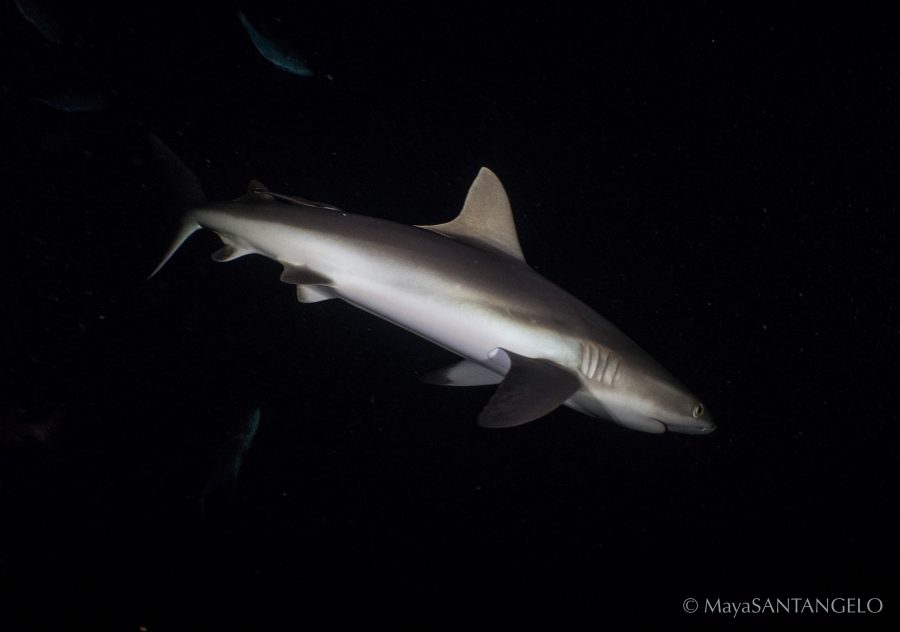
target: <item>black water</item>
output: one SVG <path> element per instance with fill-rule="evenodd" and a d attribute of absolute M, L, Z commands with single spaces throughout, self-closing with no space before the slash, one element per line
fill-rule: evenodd
<path fill-rule="evenodd" d="M 881 600 L 881 614 L 742 615 L 743 625 L 885 625 L 897 607 L 897 381 L 898 37 L 888 17 L 859 11 L 644 8 L 475 10 L 287 8 L 268 1 L 246 10 L 302 53 L 317 75 L 309 80 L 280 71 L 257 54 L 231 8 L 206 11 L 157 7 L 109 11 L 56 9 L 60 45 L 51 43 L 8 2 L 0 19 L 0 175 L 4 191 L 0 497 L 0 610 L 14 629 L 262 629 L 276 621 L 292 629 L 357 620 L 482 628 L 551 618 L 599 629 L 630 623 L 727 625 L 727 614 L 683 612 L 684 599 L 736 601 L 785 598 Z M 608 317 L 704 398 L 720 427 L 712 436 L 644 435 L 563 410 L 517 430 L 486 432 L 473 423 L 490 390 L 441 389 L 418 383 L 417 375 L 452 361 L 450 354 L 339 302 L 300 305 L 272 262 L 253 257 L 222 265 L 209 261 L 216 238 L 199 234 L 150 282 L 145 281 L 178 225 L 178 199 L 152 159 L 147 133 L 161 137 L 196 173 L 211 200 L 232 199 L 255 177 L 275 189 L 403 223 L 440 223 L 455 215 L 479 166 L 493 168 L 508 190 L 531 265 Z M 230 432 L 258 406 L 262 422 L 236 483 L 199 500 Z M 38 100 L 68 96 L 105 109 L 63 113 Z"/>

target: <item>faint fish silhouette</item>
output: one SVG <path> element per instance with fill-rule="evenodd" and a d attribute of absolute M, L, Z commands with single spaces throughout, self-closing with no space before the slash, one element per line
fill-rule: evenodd
<path fill-rule="evenodd" d="M 83 92 L 67 91 L 55 96 L 37 99 L 49 107 L 62 112 L 71 113 L 93 112 L 103 110 L 108 108 L 110 104 L 108 97 L 104 94 L 99 92 Z"/>
<path fill-rule="evenodd" d="M 6 447 L 17 448 L 31 445 L 52 448 L 59 436 L 63 415 L 62 407 L 57 407 L 50 412 L 40 417 L 31 417 L 24 411 L 16 409 L 5 409 L 0 414 L 0 445 Z"/>
<path fill-rule="evenodd" d="M 256 408 L 248 416 L 240 418 L 233 426 L 227 429 L 223 438 L 213 455 L 209 471 L 209 477 L 199 499 L 201 514 L 205 514 L 206 503 L 209 497 L 219 491 L 230 492 L 234 490 L 243 463 L 244 457 L 251 445 L 258 430 L 261 416 L 260 408 Z"/>
<path fill-rule="evenodd" d="M 242 12 L 238 12 L 238 16 L 252 42 L 261 55 L 277 67 L 287 72 L 304 77 L 313 76 L 313 72 L 304 59 L 287 43 L 271 36 L 269 33 L 265 33 L 253 26 Z"/>
<path fill-rule="evenodd" d="M 61 33 L 62 27 L 58 17 L 58 8 L 54 9 L 52 2 L 39 1 L 33 0 L 15 0 L 15 3 L 21 15 L 35 27 L 48 41 L 58 45 L 62 43 L 62 37 Z"/>

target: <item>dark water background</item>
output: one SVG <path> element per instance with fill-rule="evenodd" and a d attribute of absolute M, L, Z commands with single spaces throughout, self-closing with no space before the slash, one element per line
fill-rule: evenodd
<path fill-rule="evenodd" d="M 0 14 L 0 177 L 4 191 L 0 497 L 0 607 L 15 626 L 138 630 L 247 628 L 276 620 L 295 630 L 318 619 L 405 620 L 427 627 L 451 621 L 467 628 L 520 623 L 542 614 L 600 629 L 618 622 L 723 623 L 725 616 L 683 613 L 685 598 L 879 597 L 886 611 L 879 615 L 743 617 L 745 626 L 818 622 L 883 625 L 897 608 L 897 235 L 900 87 L 897 31 L 886 16 L 862 11 L 604 6 L 589 13 L 552 7 L 538 10 L 334 8 L 258 2 L 247 12 L 302 51 L 317 76 L 298 78 L 269 65 L 253 48 L 230 6 L 208 12 L 167 6 L 57 11 L 58 45 L 43 37 L 8 1 Z M 520 429 L 491 432 L 473 423 L 490 391 L 423 386 L 416 376 L 454 360 L 449 353 L 337 301 L 302 306 L 278 279 L 279 265 L 253 256 L 220 266 L 207 259 L 217 242 L 209 233 L 195 236 L 156 279 L 145 281 L 178 225 L 178 200 L 152 161 L 146 135 L 157 134 L 195 171 L 211 200 L 232 199 L 255 177 L 271 188 L 402 223 L 439 223 L 455 216 L 480 165 L 494 169 L 509 192 L 526 257 L 535 268 L 608 317 L 704 398 L 720 427 L 712 436 L 644 435 L 562 409 Z M 198 503 L 226 433 L 259 406 L 262 420 L 234 491 L 214 494 L 201 517 Z M 76 94 L 109 101 L 102 111 L 62 113 L 37 100 Z M 46 442 L 34 437 L 34 427 L 54 428 Z"/>

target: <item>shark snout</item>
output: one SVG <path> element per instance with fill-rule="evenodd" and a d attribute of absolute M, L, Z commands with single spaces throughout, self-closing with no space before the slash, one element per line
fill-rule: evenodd
<path fill-rule="evenodd" d="M 678 433 L 695 435 L 708 434 L 713 433 L 717 428 L 717 424 L 708 416 L 701 420 L 693 420 L 688 424 L 667 424 L 668 430 Z"/>

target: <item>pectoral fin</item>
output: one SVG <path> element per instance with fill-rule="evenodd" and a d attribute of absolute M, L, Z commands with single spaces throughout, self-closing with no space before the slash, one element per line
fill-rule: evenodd
<path fill-rule="evenodd" d="M 503 353 L 509 358 L 510 368 L 494 395 L 479 416 L 478 425 L 491 428 L 503 428 L 517 426 L 542 417 L 561 405 L 579 389 L 580 382 L 576 375 L 563 367 L 546 360 L 529 358 L 498 348 L 494 353 Z"/>
<path fill-rule="evenodd" d="M 463 360 L 429 373 L 421 377 L 424 382 L 437 385 L 460 386 L 474 386 L 498 384 L 502 381 L 503 376 L 469 360 Z"/>

